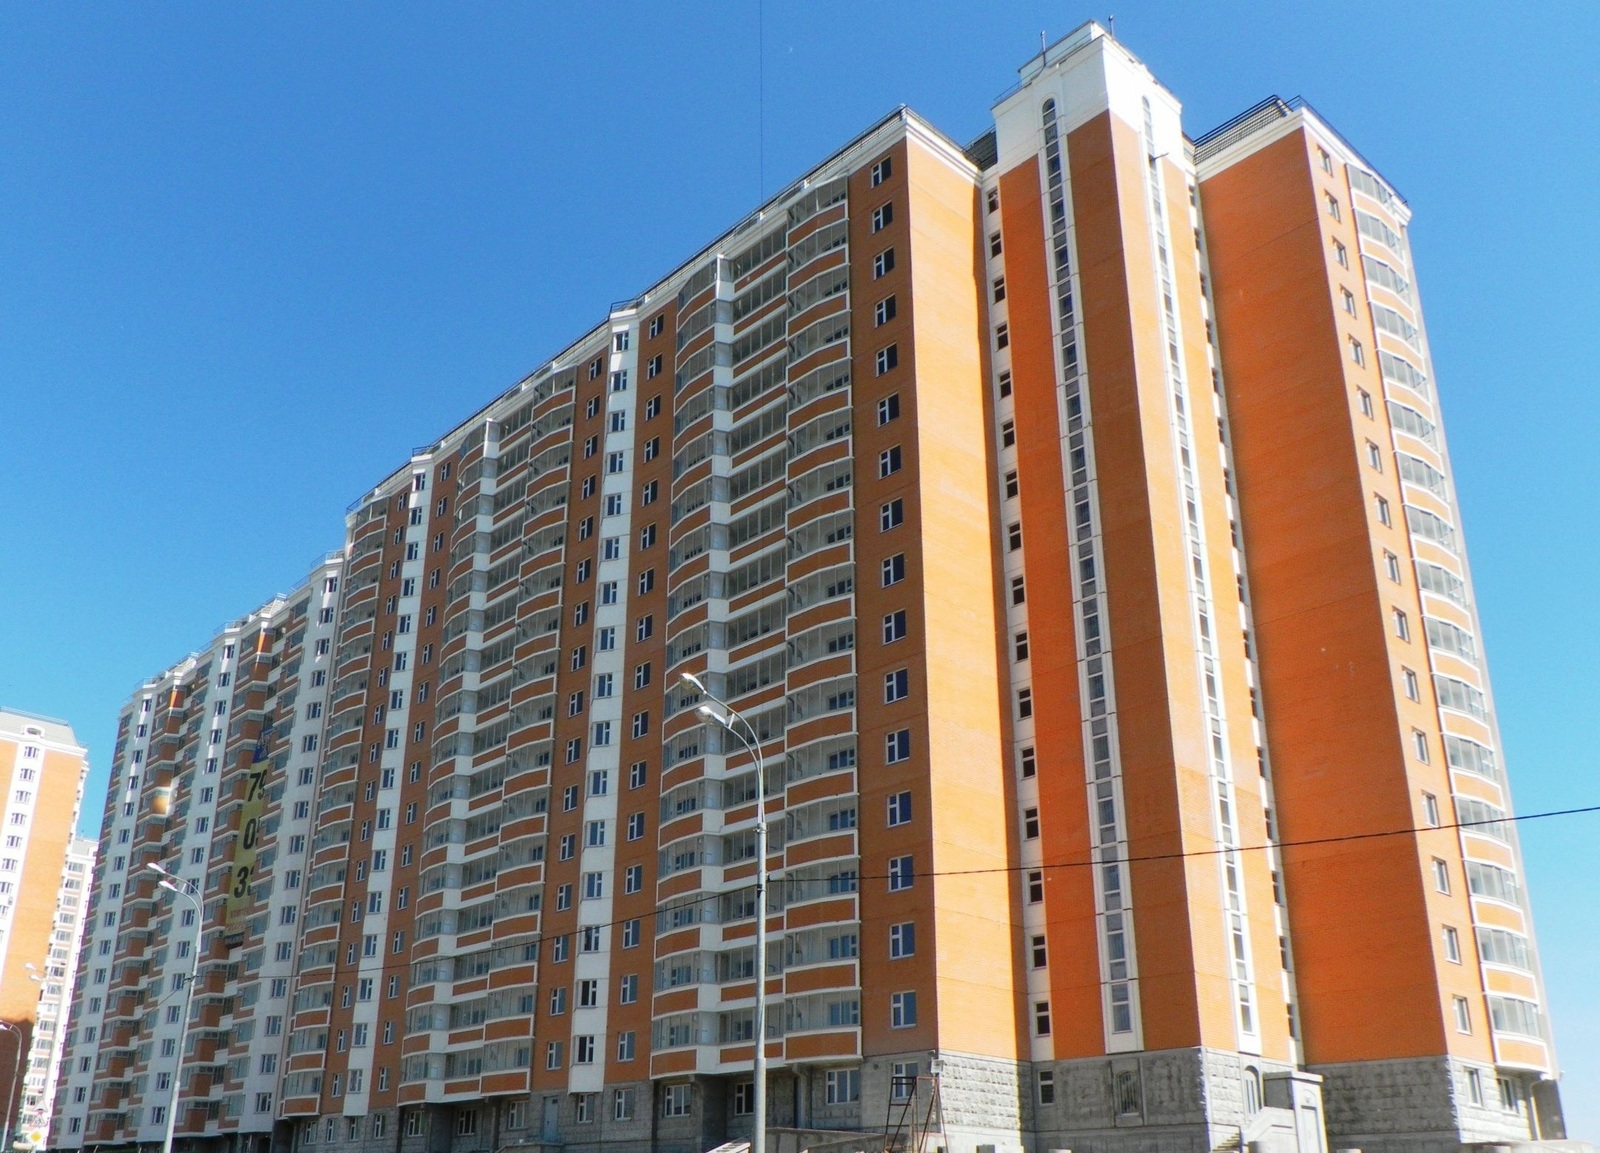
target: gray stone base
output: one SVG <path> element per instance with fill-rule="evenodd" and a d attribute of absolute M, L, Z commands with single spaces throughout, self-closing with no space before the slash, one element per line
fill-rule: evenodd
<path fill-rule="evenodd" d="M 1439 1057 L 1317 1065 L 1310 1068 L 1322 1075 L 1330 1143 L 1335 1149 L 1358 1148 L 1364 1153 L 1458 1153 L 1464 1145 L 1513 1145 L 1533 1140 L 1535 1107 L 1529 1101 L 1530 1082 L 1519 1082 L 1515 1111 L 1504 1109 L 1495 1068 Z M 1471 1076 L 1475 1071 L 1481 1104 L 1473 1100 Z"/>
<path fill-rule="evenodd" d="M 1229 1052 L 1203 1049 L 1182 1049 L 1042 1063 L 1035 1070 L 1036 1129 L 1032 1148 L 1038 1151 L 1069 1149 L 1076 1153 L 1210 1153 L 1252 1146 L 1264 1153 L 1323 1153 L 1316 1078 L 1296 1074 L 1291 1066 Z M 1037 1098 L 1039 1071 L 1053 1073 L 1054 1101 L 1047 1104 Z M 1247 1093 L 1246 1077 L 1254 1078 L 1259 1090 Z M 1251 1097 L 1260 1108 L 1248 1108 Z"/>

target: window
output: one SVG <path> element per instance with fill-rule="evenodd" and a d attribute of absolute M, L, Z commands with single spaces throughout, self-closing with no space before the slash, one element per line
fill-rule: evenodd
<path fill-rule="evenodd" d="M 1468 1000 L 1460 995 L 1452 997 L 1454 1021 L 1457 1031 L 1464 1034 L 1472 1033 L 1470 1006 Z M 1481 1087 L 1477 1096 L 1481 1097 Z"/>
<path fill-rule="evenodd" d="M 1028 903 L 1033 904 L 1043 903 L 1044 898 L 1044 876 L 1042 871 L 1032 871 L 1027 874 L 1027 881 Z"/>
<path fill-rule="evenodd" d="M 1390 509 L 1389 503 L 1382 495 L 1375 497 L 1375 505 L 1378 519 L 1380 523 L 1386 526 L 1392 526 L 1392 515 Z"/>
<path fill-rule="evenodd" d="M 1406 613 L 1397 608 L 1392 610 L 1395 634 L 1398 638 L 1404 641 L 1410 641 L 1409 621 Z"/>
<path fill-rule="evenodd" d="M 914 858 L 910 854 L 890 858 L 888 872 L 888 891 L 893 892 L 902 891 L 912 888 L 914 883 Z"/>
<path fill-rule="evenodd" d="M 883 183 L 892 173 L 892 157 L 885 157 L 871 166 L 870 173 L 870 185 L 875 187 Z"/>
<path fill-rule="evenodd" d="M 892 924 L 889 929 L 889 955 L 892 960 L 915 956 L 915 922 Z"/>
<path fill-rule="evenodd" d="M 1025 577 L 1020 575 L 1010 579 L 1010 596 L 1012 605 L 1021 605 L 1026 601 Z"/>
<path fill-rule="evenodd" d="M 1001 323 L 996 327 L 995 334 L 995 343 L 997 351 L 1009 347 L 1009 329 L 1007 323 Z"/>
<path fill-rule="evenodd" d="M 1414 701 L 1420 701 L 1420 684 L 1418 676 L 1414 671 L 1407 668 L 1402 668 L 1402 675 L 1404 690 L 1407 697 Z"/>
<path fill-rule="evenodd" d="M 900 403 L 898 394 L 893 394 L 880 399 L 877 406 L 877 417 L 878 425 L 882 426 L 900 417 Z"/>
<path fill-rule="evenodd" d="M 881 230 L 893 221 L 893 209 L 892 202 L 887 202 L 872 211 L 871 216 L 871 232 L 875 233 Z"/>
<path fill-rule="evenodd" d="M 656 354 L 647 360 L 646 369 L 647 379 L 653 379 L 660 374 L 662 367 L 662 354 Z M 647 402 L 646 411 L 646 420 L 658 414 L 660 403 L 660 397 L 653 397 Z"/>
<path fill-rule="evenodd" d="M 877 302 L 874 308 L 874 326 L 882 326 L 897 316 L 897 304 L 895 295 L 891 295 Z"/>
<path fill-rule="evenodd" d="M 991 287 L 992 289 L 992 298 L 995 303 L 1003 302 L 1006 297 L 1005 278 L 1002 276 L 993 279 Z"/>
<path fill-rule="evenodd" d="M 906 564 L 905 557 L 902 552 L 885 559 L 881 564 L 881 582 L 883 587 L 888 587 L 904 580 L 906 575 Z"/>
<path fill-rule="evenodd" d="M 1399 584 L 1402 580 L 1400 564 L 1397 556 L 1393 553 L 1385 550 L 1383 555 L 1386 573 L 1390 580 Z"/>
<path fill-rule="evenodd" d="M 908 629 L 906 610 L 898 610 L 884 616 L 882 626 L 883 643 L 887 644 L 906 638 Z"/>
<path fill-rule="evenodd" d="M 638 974 L 629 974 L 621 977 L 619 981 L 619 1004 L 632 1004 L 637 1002 L 638 996 Z"/>
<path fill-rule="evenodd" d="M 907 669 L 900 669 L 885 674 L 884 681 L 884 695 L 885 703 L 893 703 L 906 698 L 909 694 L 909 674 Z"/>
<path fill-rule="evenodd" d="M 1039 1037 L 1048 1037 L 1051 1033 L 1051 1024 L 1050 1005 L 1048 1001 L 1035 1001 L 1033 1007 L 1033 1022 L 1035 1035 Z"/>
<path fill-rule="evenodd" d="M 1352 360 L 1357 366 L 1365 366 L 1365 360 L 1364 347 L 1360 341 L 1353 337 L 1349 338 L 1350 355 Z"/>
<path fill-rule="evenodd" d="M 828 1105 L 847 1104 L 860 1100 L 860 1073 L 858 1069 L 835 1069 L 826 1071 L 825 1082 L 825 1100 Z"/>
<path fill-rule="evenodd" d="M 891 993 L 890 1016 L 890 1024 L 892 1028 L 909 1028 L 917 1025 L 917 994 L 913 991 Z"/>
<path fill-rule="evenodd" d="M 998 386 L 999 396 L 1003 399 L 1011 396 L 1013 391 L 1013 381 L 1011 372 L 1008 370 L 1000 373 L 998 379 Z"/>
<path fill-rule="evenodd" d="M 1458 931 L 1454 927 L 1444 926 L 1442 930 L 1444 953 L 1447 960 L 1457 964 L 1461 963 L 1461 955 Z"/>
<path fill-rule="evenodd" d="M 1353 316 L 1357 314 L 1356 300 L 1352 292 L 1345 288 L 1341 288 L 1341 296 L 1344 309 L 1348 314 Z"/>
<path fill-rule="evenodd" d="M 654 437 L 645 443 L 644 450 L 644 460 L 648 462 L 655 459 L 659 455 L 660 449 L 660 437 Z"/>
<path fill-rule="evenodd" d="M 1422 795 L 1424 818 L 1427 824 L 1432 827 L 1437 827 L 1441 824 L 1440 810 L 1437 798 L 1434 794 L 1424 792 Z"/>
<path fill-rule="evenodd" d="M 986 211 L 991 214 L 999 210 L 999 196 L 998 189 L 991 189 L 987 191 L 986 200 Z"/>
<path fill-rule="evenodd" d="M 1432 868 L 1436 890 L 1442 894 L 1448 895 L 1452 892 L 1448 865 L 1446 861 L 1440 858 L 1432 858 Z"/>
<path fill-rule="evenodd" d="M 908 791 L 902 791 L 891 795 L 887 800 L 887 823 L 890 828 L 910 824 L 912 811 L 912 794 Z"/>
<path fill-rule="evenodd" d="M 648 334 L 651 339 L 659 336 L 664 329 L 665 318 L 663 313 L 653 317 L 649 323 Z"/>
<path fill-rule="evenodd" d="M 879 279 L 894 269 L 895 265 L 894 251 L 892 247 L 879 253 L 873 258 L 872 267 L 872 273 L 873 279 Z"/>
<path fill-rule="evenodd" d="M 1019 757 L 1020 763 L 1020 775 L 1025 779 L 1035 777 L 1037 772 L 1037 764 L 1035 748 L 1026 745 L 1020 751 Z"/>
<path fill-rule="evenodd" d="M 1366 418 L 1374 418 L 1374 409 L 1372 399 L 1370 393 L 1363 389 L 1358 389 L 1358 401 L 1361 412 Z"/>
<path fill-rule="evenodd" d="M 1011 447 L 1015 445 L 1016 441 L 1016 433 L 1014 421 L 1008 420 L 1001 424 L 1001 443 L 1002 447 Z"/>
<path fill-rule="evenodd" d="M 891 764 L 903 762 L 909 759 L 911 746 L 911 736 L 909 728 L 887 733 L 885 739 L 885 764 Z"/>
<path fill-rule="evenodd" d="M 1001 233 L 997 231 L 989 235 L 989 254 L 991 258 L 998 257 L 1002 254 L 1002 237 Z"/>
<path fill-rule="evenodd" d="M 1379 446 L 1370 440 L 1366 442 L 1366 449 L 1369 466 L 1375 470 L 1381 472 L 1383 471 L 1382 456 Z"/>
<path fill-rule="evenodd" d="M 1331 193 L 1325 192 L 1326 209 L 1329 216 L 1335 220 L 1342 220 L 1340 204 L 1337 198 Z"/>
<path fill-rule="evenodd" d="M 888 531 L 901 525 L 904 520 L 903 502 L 902 498 L 897 498 L 880 506 L 880 531 Z"/>
<path fill-rule="evenodd" d="M 1052 1105 L 1055 1101 L 1055 1087 L 1054 1072 L 1050 1070 L 1037 1070 L 1037 1096 L 1039 1105 Z"/>
<path fill-rule="evenodd" d="M 663 1085 L 661 1099 L 662 1103 L 661 1110 L 663 1118 L 690 1116 L 691 1111 L 691 1086 L 687 1084 Z"/>
<path fill-rule="evenodd" d="M 646 505 L 654 503 L 658 499 L 659 491 L 659 482 L 653 480 L 642 486 L 641 493 L 641 504 Z"/>
<path fill-rule="evenodd" d="M 875 359 L 875 374 L 881 376 L 898 366 L 898 353 L 897 344 L 892 344 L 877 351 Z"/>
<path fill-rule="evenodd" d="M 878 468 L 879 479 L 885 478 L 901 470 L 902 466 L 902 446 L 896 445 L 879 453 Z"/>

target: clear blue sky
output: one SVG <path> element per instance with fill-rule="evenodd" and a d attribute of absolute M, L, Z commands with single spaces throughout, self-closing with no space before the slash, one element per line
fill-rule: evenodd
<path fill-rule="evenodd" d="M 94 758 L 85 826 L 95 828 L 118 706 L 141 678 L 178 658 L 223 622 L 293 584 L 341 535 L 345 503 L 431 440 L 754 206 L 759 198 L 756 3 L 684 5 L 184 4 L 0 5 L 0 423 L 8 464 L 0 474 L 0 703 L 70 719 Z M 1413 238 L 1518 808 L 1527 812 L 1600 802 L 1596 500 L 1600 490 L 1600 414 L 1593 343 L 1600 330 L 1600 161 L 1600 5 L 1128 3 L 1115 6 L 1117 33 L 1184 102 L 1190 133 L 1203 131 L 1269 94 L 1304 95 L 1398 186 L 1416 210 Z M 1044 29 L 1053 39 L 1099 11 L 1046 3 L 812 3 L 766 0 L 766 189 L 791 179 L 898 103 L 908 103 L 959 140 L 974 137 Z M 1600 1140 L 1600 817 L 1529 822 L 1523 836 L 1574 1134 Z"/>

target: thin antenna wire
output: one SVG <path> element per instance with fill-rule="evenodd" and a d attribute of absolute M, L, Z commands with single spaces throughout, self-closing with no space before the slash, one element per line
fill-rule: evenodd
<path fill-rule="evenodd" d="M 758 195 L 758 202 L 765 202 L 764 161 L 764 0 L 758 0 Z"/>

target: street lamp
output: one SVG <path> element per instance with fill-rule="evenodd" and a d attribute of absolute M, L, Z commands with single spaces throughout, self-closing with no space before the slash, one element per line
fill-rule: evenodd
<path fill-rule="evenodd" d="M 11 1130 L 15 1114 L 17 1086 L 22 1077 L 21 1063 L 23 1038 L 22 1031 L 15 1025 L 7 1021 L 0 1021 L 0 1029 L 12 1034 L 16 1040 L 17 1056 L 8 1097 L 8 1105 L 3 1127 L 3 1137 L 0 1137 L 0 1150 L 9 1150 L 11 1142 Z"/>
<path fill-rule="evenodd" d="M 162 877 L 157 886 L 189 901 L 195 909 L 195 929 L 190 969 L 185 983 L 181 1024 L 174 1065 L 162 1153 L 172 1153 L 179 1100 L 183 1054 L 190 1023 L 190 1010 L 193 986 L 197 977 L 204 922 L 203 909 L 199 900 L 189 889 L 190 882 L 183 882 L 159 863 L 149 861 L 145 867 Z"/>
<path fill-rule="evenodd" d="M 714 704 L 701 704 L 697 711 L 700 715 L 719 724 L 741 742 L 754 762 L 758 785 L 756 833 L 756 901 L 755 954 L 756 993 L 753 1022 L 755 1039 L 753 1066 L 754 1122 L 750 1153 L 765 1153 L 767 1117 L 766 998 L 766 976 L 768 939 L 766 897 L 768 878 L 768 833 L 765 772 L 759 749 L 760 740 L 753 727 L 736 709 L 710 692 L 699 678 L 685 671 L 680 679 Z"/>

